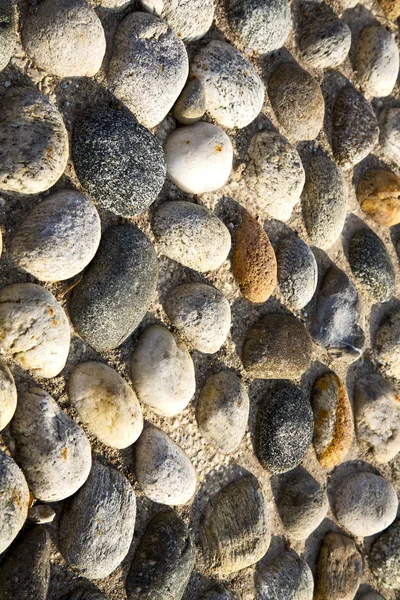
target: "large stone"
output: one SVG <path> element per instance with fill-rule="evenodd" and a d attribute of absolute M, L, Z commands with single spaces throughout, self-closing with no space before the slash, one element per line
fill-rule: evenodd
<path fill-rule="evenodd" d="M 381 321 L 377 330 L 373 346 L 376 357 L 383 366 L 384 371 L 388 376 L 396 379 L 400 379 L 400 310 L 396 310 L 386 315 Z"/>
<path fill-rule="evenodd" d="M 314 579 L 310 568 L 304 560 L 293 550 L 283 551 L 278 554 L 271 560 L 264 565 L 255 575 L 255 586 L 258 600 L 312 600 L 314 588 Z"/>
<path fill-rule="evenodd" d="M 15 50 L 17 41 L 17 29 L 18 15 L 16 5 L 13 0 L 0 0 L 0 20 L 2 24 L 0 32 L 0 71 L 2 71 L 8 64 Z"/>
<path fill-rule="evenodd" d="M 300 28 L 299 35 L 299 46 L 302 58 L 310 67 L 323 69 L 338 67 L 346 58 L 349 52 L 351 44 L 351 31 L 348 25 L 333 14 L 323 14 L 315 19 L 313 15 L 309 15 L 306 23 Z"/>
<path fill-rule="evenodd" d="M 277 255 L 277 273 L 280 290 L 288 304 L 295 309 L 299 310 L 306 306 L 313 296 L 316 289 L 318 278 L 318 268 L 316 260 L 313 253 L 307 244 L 299 237 L 295 234 L 290 233 L 284 236 L 279 243 Z"/>
<path fill-rule="evenodd" d="M 22 472 L 12 458 L 0 450 L 0 513 L 2 517 L 0 521 L 0 553 L 5 551 L 15 538 L 25 523 L 28 513 L 28 509 L 30 501 L 30 495 L 27 483 Z"/>
<path fill-rule="evenodd" d="M 390 95 L 396 83 L 399 69 L 399 51 L 394 34 L 383 26 L 373 24 L 364 28 L 358 38 L 355 61 L 355 67 L 360 85 L 366 95 L 376 97 L 382 97 Z"/>
<path fill-rule="evenodd" d="M 367 172 L 360 180 L 357 187 L 357 198 L 364 213 L 380 225 L 389 227 L 400 223 L 400 178 L 393 173 L 389 171 L 381 169 L 375 169 Z"/>
<path fill-rule="evenodd" d="M 393 590 L 398 591 L 400 587 L 400 520 L 396 520 L 388 529 L 379 536 L 372 546 L 369 558 L 369 564 L 372 571 L 380 585 Z"/>
<path fill-rule="evenodd" d="M 162 17 L 185 43 L 195 41 L 203 37 L 208 31 L 212 25 L 214 13 L 214 5 L 213 0 L 163 0 L 163 7 L 161 13 Z"/>
<path fill-rule="evenodd" d="M 17 390 L 13 376 L 10 370 L 5 362 L 0 361 L 0 431 L 2 431 L 10 422 L 15 412 L 17 405 Z"/>

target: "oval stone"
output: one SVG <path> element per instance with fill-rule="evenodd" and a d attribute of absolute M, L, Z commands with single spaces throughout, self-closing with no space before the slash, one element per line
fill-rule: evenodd
<path fill-rule="evenodd" d="M 314 581 L 311 569 L 305 561 L 293 550 L 284 550 L 278 554 L 258 571 L 255 576 L 255 587 L 258 600 L 289 600 L 312 600 L 314 588 Z"/>
<path fill-rule="evenodd" d="M 279 243 L 277 255 L 277 273 L 280 290 L 288 304 L 295 309 L 299 310 L 306 306 L 313 296 L 316 289 L 318 278 L 318 268 L 316 260 L 313 253 L 307 244 L 299 237 L 295 233 L 290 233 L 282 238 Z"/>
<path fill-rule="evenodd" d="M 5 362 L 0 361 L 0 431 L 2 431 L 10 422 L 15 412 L 17 405 L 17 390 L 13 376 L 10 370 Z"/>
<path fill-rule="evenodd" d="M 384 370 L 387 375 L 396 379 L 400 379 L 400 310 L 395 310 L 384 317 L 381 321 L 377 330 L 374 343 L 374 351 L 377 359 L 383 366 Z"/>
<path fill-rule="evenodd" d="M 382 113 L 380 120 L 380 145 L 385 158 L 396 164 L 400 163 L 400 107 L 393 107 Z"/>
<path fill-rule="evenodd" d="M 0 450 L 0 513 L 2 517 L 0 521 L 0 554 L 8 548 L 24 525 L 28 514 L 28 509 L 30 502 L 30 495 L 27 483 L 23 473 L 12 458 Z"/>
<path fill-rule="evenodd" d="M 369 564 L 373 574 L 381 585 L 397 592 L 400 586 L 400 564 L 399 560 L 400 554 L 400 520 L 396 520 L 387 530 L 383 532 L 373 544 L 371 550 L 369 558 Z"/>
<path fill-rule="evenodd" d="M 400 178 L 390 171 L 378 169 L 367 172 L 360 180 L 357 187 L 357 198 L 364 213 L 380 225 L 389 227 L 400 223 Z"/>
<path fill-rule="evenodd" d="M 0 71 L 2 71 L 8 64 L 14 52 L 17 42 L 17 30 L 18 16 L 16 4 L 13 0 L 0 0 L 0 18 L 2 25 L 0 32 Z"/>
<path fill-rule="evenodd" d="M 371 25 L 364 28 L 359 36 L 356 52 L 355 63 L 355 67 L 360 85 L 366 95 L 377 97 L 383 97 L 391 94 L 396 83 L 399 70 L 399 52 L 395 38 L 391 31 L 380 25 Z"/>
<path fill-rule="evenodd" d="M 321 69 L 338 67 L 345 60 L 349 52 L 351 44 L 351 31 L 348 25 L 333 14 L 331 15 L 324 15 L 318 18 L 312 18 L 312 20 L 310 15 L 306 24 L 300 29 L 299 36 L 299 46 L 303 61 L 312 67 Z"/>

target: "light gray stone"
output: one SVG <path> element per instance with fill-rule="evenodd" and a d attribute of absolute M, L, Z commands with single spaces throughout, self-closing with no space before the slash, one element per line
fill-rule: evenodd
<path fill-rule="evenodd" d="M 314 68 L 334 68 L 341 64 L 346 58 L 350 49 L 351 43 L 351 30 L 347 24 L 333 15 L 325 15 L 319 18 L 311 18 L 304 27 L 301 28 L 299 35 L 299 46 L 302 58 L 307 64 Z"/>
<path fill-rule="evenodd" d="M 0 431 L 4 429 L 10 422 L 15 412 L 17 405 L 17 390 L 12 373 L 5 362 L 0 361 Z"/>
<path fill-rule="evenodd" d="M 163 6 L 161 14 L 162 17 L 185 43 L 196 41 L 204 36 L 211 27 L 214 15 L 214 5 L 213 0 L 163 0 Z"/>
<path fill-rule="evenodd" d="M 258 571 L 256 571 L 255 580 L 255 585 L 257 596 L 257 600 L 280 600 L 312 600 L 314 587 L 314 579 L 310 568 L 305 561 L 300 558 L 293 550 L 285 550 L 277 555 Z"/>
<path fill-rule="evenodd" d="M 2 71 L 8 64 L 15 50 L 17 39 L 17 26 L 18 18 L 16 6 L 13 0 L 0 0 L 0 21 L 2 25 L 0 33 L 0 71 Z"/>
<path fill-rule="evenodd" d="M 384 371 L 388 377 L 392 377 L 396 379 L 400 379 L 400 310 L 396 310 L 384 316 L 378 327 L 373 344 L 375 356 L 382 365 Z"/>
<path fill-rule="evenodd" d="M 299 310 L 306 306 L 313 296 L 315 292 L 318 280 L 318 268 L 316 260 L 313 253 L 307 244 L 299 237 L 293 233 L 285 236 L 280 240 L 277 255 L 277 273 L 280 290 L 285 299 L 291 307 Z"/>
<path fill-rule="evenodd" d="M 382 97 L 390 95 L 395 85 L 397 79 L 399 68 L 399 51 L 394 34 L 383 26 L 379 25 L 371 25 L 364 28 L 359 37 L 356 52 L 355 63 L 355 67 L 360 85 L 366 95 L 374 97 Z"/>
<path fill-rule="evenodd" d="M 369 564 L 372 572 L 380 585 L 395 591 L 399 590 L 400 586 L 400 520 L 396 520 L 390 527 L 379 536 L 372 546 L 369 558 Z"/>
<path fill-rule="evenodd" d="M 0 450 L 0 513 L 2 517 L 0 521 L 0 553 L 4 552 L 13 541 L 23 526 L 27 517 L 30 500 L 30 495 L 27 483 L 23 473 L 12 458 Z"/>

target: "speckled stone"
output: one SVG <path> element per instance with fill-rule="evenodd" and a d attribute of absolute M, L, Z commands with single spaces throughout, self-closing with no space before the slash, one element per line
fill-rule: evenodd
<path fill-rule="evenodd" d="M 72 157 L 77 176 L 83 188 L 95 201 L 100 207 L 125 217 L 129 217 L 144 211 L 154 202 L 162 188 L 166 175 L 166 165 L 163 150 L 158 140 L 129 113 L 109 108 L 97 108 L 88 109 L 75 123 L 72 139 Z"/>
<path fill-rule="evenodd" d="M 299 36 L 299 46 L 303 61 L 312 67 L 321 69 L 338 67 L 346 58 L 351 47 L 351 30 L 345 22 L 337 18 L 336 15 L 325 15 L 318 18 L 309 20 L 306 25 L 300 29 Z"/>
<path fill-rule="evenodd" d="M 229 454 L 235 451 L 239 446 L 246 431 L 249 414 L 249 398 L 246 388 L 237 375 L 232 371 L 222 371 L 209 377 L 200 392 L 197 408 L 197 422 L 202 435 L 215 447 L 224 453 Z"/>
<path fill-rule="evenodd" d="M 231 45 L 225 42 L 217 40 L 213 40 L 195 55 L 191 63 L 191 75 L 199 79 L 205 89 L 205 104 L 206 110 L 213 119 L 222 126 L 229 128 L 243 128 L 253 121 L 261 111 L 264 98 L 264 86 L 252 64 L 237 50 Z"/>
<path fill-rule="evenodd" d="M 277 253 L 277 273 L 280 290 L 288 304 L 295 309 L 299 310 L 306 306 L 313 296 L 316 289 L 318 278 L 318 268 L 316 260 L 313 253 L 307 244 L 299 237 L 294 232 L 286 235 L 280 240 Z"/>
<path fill-rule="evenodd" d="M 0 431 L 2 431 L 10 422 L 15 412 L 17 405 L 17 390 L 13 376 L 9 368 L 6 363 L 0 360 Z"/>
<path fill-rule="evenodd" d="M 286 383 L 279 387 L 274 388 L 265 398 L 258 410 L 255 440 L 255 452 L 263 468 L 274 474 L 284 473 L 298 466 L 302 461 L 311 443 L 314 423 L 312 409 L 309 401 L 300 388 L 291 383 Z"/>
<path fill-rule="evenodd" d="M 229 24 L 232 30 L 241 40 L 244 45 L 260 53 L 271 52 L 278 49 L 283 46 L 289 33 L 291 25 L 290 13 L 290 9 L 286 0 L 276 0 L 266 3 L 261 0 L 245 0 L 245 2 L 237 0 L 229 0 L 227 7 L 227 14 Z"/>
<path fill-rule="evenodd" d="M 357 198 L 364 213 L 380 225 L 390 227 L 400 222 L 400 178 L 393 173 L 389 171 L 381 169 L 369 170 L 360 180 L 357 187 Z"/>
<path fill-rule="evenodd" d="M 191 535 L 184 521 L 173 510 L 167 510 L 159 513 L 151 520 L 138 545 L 127 577 L 126 586 L 128 600 L 181 600 L 190 578 L 195 562 L 195 546 Z"/>
<path fill-rule="evenodd" d="M 247 567 L 255 563 L 262 558 L 268 549 L 270 542 L 270 534 L 268 522 L 268 506 L 259 481 L 250 473 L 230 483 L 211 498 L 204 511 L 200 524 L 200 543 L 205 561 L 211 572 L 223 577 Z"/>
<path fill-rule="evenodd" d="M 381 149 L 386 159 L 396 164 L 400 163 L 400 107 L 393 107 L 384 112 L 381 117 L 379 125 L 380 129 L 380 143 Z"/>
<path fill-rule="evenodd" d="M 295 63 L 281 63 L 274 71 L 268 82 L 268 93 L 272 108 L 278 121 L 288 134 L 297 141 L 316 139 L 323 125 L 325 107 L 324 100 L 320 87 L 310 74 Z"/>
<path fill-rule="evenodd" d="M 383 365 L 384 371 L 388 377 L 393 377 L 400 380 L 400 310 L 396 310 L 386 315 L 381 321 L 377 330 L 373 344 L 374 353 L 379 363 Z"/>
<path fill-rule="evenodd" d="M 277 282 L 277 264 L 274 250 L 262 225 L 246 211 L 237 230 L 232 260 L 232 271 L 242 294 L 247 301 L 255 303 L 261 303 L 266 302 L 275 289 Z"/>
<path fill-rule="evenodd" d="M 400 520 L 396 520 L 385 532 L 379 536 L 372 546 L 369 557 L 369 564 L 372 571 L 379 583 L 381 585 L 392 590 L 398 591 L 400 587 Z"/>
<path fill-rule="evenodd" d="M 285 314 L 270 314 L 261 318 L 248 332 L 243 346 L 242 359 L 243 365 L 250 376 L 265 379 L 294 379 L 301 376 L 307 369 L 311 361 L 312 349 L 312 342 L 302 322 L 291 315 Z"/>
<path fill-rule="evenodd" d="M 7 65 L 14 52 L 17 41 L 17 23 L 18 19 L 16 6 L 13 0 L 0 0 L 0 18 L 2 25 L 0 33 L 0 71 L 2 71 Z"/>
<path fill-rule="evenodd" d="M 163 8 L 161 14 L 162 17 L 176 33 L 178 37 L 186 43 L 195 41 L 203 37 L 208 31 L 212 25 L 214 14 L 214 5 L 213 0 L 163 0 Z"/>
<path fill-rule="evenodd" d="M 395 272 L 389 255 L 381 239 L 371 229 L 360 229 L 352 237 L 349 244 L 349 263 L 354 276 L 362 286 L 368 295 L 377 302 L 385 302 L 391 299 L 394 292 L 395 284 Z"/>
<path fill-rule="evenodd" d="M 396 83 L 399 69 L 399 51 L 394 34 L 383 26 L 379 25 L 371 25 L 364 28 L 358 38 L 355 61 L 355 67 L 360 85 L 366 95 L 374 97 L 382 97 L 390 95 Z"/>
<path fill-rule="evenodd" d="M 0 449 L 0 511 L 2 518 L 0 521 L 0 553 L 4 552 L 10 545 L 24 525 L 28 514 L 28 509 L 30 502 L 30 495 L 27 483 L 23 473 L 12 458 L 11 458 Z"/>
<path fill-rule="evenodd" d="M 304 560 L 293 550 L 283 550 L 258 571 L 256 571 L 255 578 L 255 587 L 257 594 L 257 600 L 312 600 L 314 588 L 314 579 L 310 568 Z"/>
<path fill-rule="evenodd" d="M 348 452 L 352 443 L 354 430 L 352 410 L 345 385 L 335 373 L 329 372 L 321 376 L 315 381 L 312 391 L 311 400 L 314 417 L 314 432 L 313 443 L 318 460 L 322 466 L 329 469 L 341 463 Z"/>
<path fill-rule="evenodd" d="M 192 124 L 200 120 L 206 112 L 206 103 L 204 87 L 200 79 L 191 79 L 185 86 L 174 107 L 174 116 L 181 124 L 188 125 Z"/>
<path fill-rule="evenodd" d="M 99 249 L 94 259 L 84 274 L 82 281 L 74 288 L 69 306 L 69 312 L 76 331 L 83 339 L 97 350 L 107 350 L 119 346 L 134 330 L 142 320 L 151 302 L 156 288 L 158 275 L 158 264 L 154 247 L 140 229 L 131 223 L 111 227 L 103 234 Z"/>
<path fill-rule="evenodd" d="M 383 11 L 387 17 L 393 21 L 397 21 L 396 20 L 400 15 L 400 6 L 398 2 L 398 0 L 378 0 L 380 6 Z"/>
<path fill-rule="evenodd" d="M 362 161 L 372 150 L 378 142 L 379 130 L 375 114 L 371 107 L 365 99 L 354 87 L 349 84 L 343 87 L 339 93 L 333 109 L 332 147 L 335 160 L 339 166 L 347 170 Z"/>

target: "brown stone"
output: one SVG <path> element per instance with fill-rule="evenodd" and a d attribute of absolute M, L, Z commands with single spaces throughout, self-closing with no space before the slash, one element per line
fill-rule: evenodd
<path fill-rule="evenodd" d="M 384 170 L 371 170 L 360 180 L 357 190 L 357 197 L 363 211 L 378 224 L 389 227 L 400 223 L 400 178 L 390 171 Z"/>
<path fill-rule="evenodd" d="M 263 228 L 250 214 L 246 212 L 243 217 L 242 222 L 236 233 L 236 242 L 232 258 L 233 274 L 239 285 L 241 292 L 247 301 L 257 303 L 266 302 L 272 293 L 277 283 L 277 266 L 275 254 L 269 239 Z"/>
<path fill-rule="evenodd" d="M 380 6 L 383 11 L 388 18 L 394 21 L 400 17 L 400 0 L 378 0 Z"/>
<path fill-rule="evenodd" d="M 323 540 L 318 559 L 314 600 L 353 600 L 360 584 L 363 571 L 363 563 L 361 555 L 352 539 L 339 533 L 329 532 Z"/>

